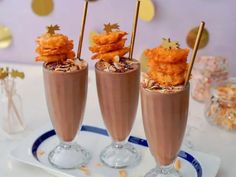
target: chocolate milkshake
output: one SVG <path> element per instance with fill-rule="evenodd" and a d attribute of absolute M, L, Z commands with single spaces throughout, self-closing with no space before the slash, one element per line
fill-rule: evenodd
<path fill-rule="evenodd" d="M 149 67 L 148 72 L 144 74 L 143 81 L 140 86 L 141 94 L 141 99 L 143 122 L 146 136 L 150 150 L 156 161 L 157 167 L 149 171 L 144 177 L 178 177 L 182 176 L 176 171 L 173 165 L 180 149 L 185 132 L 188 114 L 189 102 L 189 84 L 186 86 L 184 85 L 186 74 L 188 68 L 187 57 L 190 49 L 182 49 L 178 42 L 163 38 L 161 45 L 155 48 L 146 50 L 145 54 L 148 59 L 148 63 Z"/>
<path fill-rule="evenodd" d="M 51 120 L 55 129 L 57 134 L 62 141 L 67 142 L 71 142 L 75 137 L 83 120 L 85 106 L 87 94 L 88 71 L 87 67 L 82 70 L 79 70 L 71 72 L 57 72 L 48 70 L 44 64 L 43 70 L 45 91 L 48 108 Z"/>
<path fill-rule="evenodd" d="M 40 55 L 36 57 L 36 61 L 40 61 L 44 62 L 43 67 L 43 71 L 45 92 L 48 110 L 53 126 L 60 141 L 56 147 L 49 153 L 48 158 L 51 165 L 60 169 L 72 169 L 80 167 L 87 164 L 91 157 L 88 151 L 76 143 L 76 135 L 81 125 L 83 118 L 87 95 L 88 73 L 88 67 L 87 62 L 81 59 L 75 58 L 75 54 L 73 51 L 73 41 L 63 34 L 57 33 L 55 32 L 61 29 L 58 25 L 52 25 L 47 27 L 47 32 L 37 38 L 37 45 L 36 52 Z"/>
<path fill-rule="evenodd" d="M 111 73 L 102 71 L 98 68 L 96 63 L 96 75 L 97 89 L 100 106 L 104 122 L 108 131 L 110 135 L 114 141 L 119 142 L 126 140 L 131 131 L 136 114 L 138 102 L 139 92 L 140 70 L 140 65 L 138 64 L 133 65 L 133 69 L 123 73 Z"/>
<path fill-rule="evenodd" d="M 109 72 L 99 69 L 99 65 L 97 62 L 96 67 L 96 77 L 97 89 L 101 112 L 102 112 L 103 120 L 109 133 L 112 138 L 113 143 L 102 151 L 100 157 L 102 162 L 106 165 L 113 168 L 122 168 L 130 166 L 137 164 L 140 160 L 140 156 L 136 149 L 130 144 L 125 142 L 131 131 L 135 118 L 137 109 L 139 94 L 140 70 L 140 64 L 138 63 L 131 65 L 132 68 L 124 72 Z"/>
<path fill-rule="evenodd" d="M 164 93 L 157 91 L 151 91 L 144 88 L 141 84 L 141 95 L 142 109 L 143 121 L 145 132 L 150 150 L 156 160 L 161 166 L 165 166 L 170 164 L 174 162 L 180 149 L 185 131 L 187 121 L 189 104 L 189 86 L 180 91 L 175 92 L 175 91 Z"/>
<path fill-rule="evenodd" d="M 106 165 L 112 168 L 123 168 L 137 164 L 140 160 L 140 156 L 136 149 L 130 144 L 125 142 L 131 131 L 135 118 L 137 109 L 139 94 L 140 70 L 140 64 L 135 59 L 124 57 L 130 51 L 130 47 L 125 47 L 126 38 L 125 37 L 128 33 L 119 29 L 119 25 L 109 23 L 104 25 L 104 33 L 97 34 L 93 36 L 94 45 L 89 47 L 89 49 L 94 55 L 90 58 L 99 60 L 96 64 L 95 68 L 96 76 L 97 89 L 100 107 L 104 122 L 108 131 L 108 132 L 112 139 L 112 144 L 108 146 L 101 152 L 100 157 L 101 161 Z"/>

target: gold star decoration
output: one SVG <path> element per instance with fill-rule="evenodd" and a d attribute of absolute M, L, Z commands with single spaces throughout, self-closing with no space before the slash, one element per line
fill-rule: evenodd
<path fill-rule="evenodd" d="M 162 42 L 161 46 L 165 48 L 170 50 L 171 49 L 179 49 L 180 46 L 178 42 L 176 41 L 171 41 L 170 38 L 162 38 Z"/>
<path fill-rule="evenodd" d="M 4 80 L 7 76 L 8 78 L 8 71 L 3 68 L 0 68 L 0 80 Z"/>
<path fill-rule="evenodd" d="M 17 70 L 12 69 L 11 73 L 10 74 L 12 78 L 18 78 L 16 77 L 23 79 L 24 79 L 25 75 L 24 76 L 24 72 L 21 72 Z"/>
<path fill-rule="evenodd" d="M 24 79 L 25 77 L 25 76 L 24 72 L 21 72 L 17 70 L 13 69 L 12 69 L 10 72 L 8 67 L 7 67 L 5 68 L 0 68 L 0 80 L 4 80 L 6 78 L 10 76 L 15 79 L 16 78 Z"/>
<path fill-rule="evenodd" d="M 52 35 L 56 33 L 54 32 L 60 30 L 60 27 L 57 25 L 49 25 L 51 26 L 47 26 L 47 33 L 51 34 Z"/>
<path fill-rule="evenodd" d="M 119 26 L 116 22 L 115 24 L 107 23 L 109 24 L 104 24 L 104 29 L 103 30 L 108 34 L 112 32 L 112 30 L 116 30 L 114 29 L 119 30 Z"/>

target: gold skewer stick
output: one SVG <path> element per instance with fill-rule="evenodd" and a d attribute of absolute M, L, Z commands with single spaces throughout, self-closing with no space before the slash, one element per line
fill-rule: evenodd
<path fill-rule="evenodd" d="M 200 42 L 204 28 L 205 24 L 206 23 L 202 21 L 199 27 L 199 28 L 196 40 L 194 45 L 193 52 L 192 54 L 190 63 L 188 69 L 187 75 L 185 79 L 185 84 L 183 85 L 187 86 L 188 83 L 191 75 L 191 73 L 193 66 L 198 50 Z"/>
<path fill-rule="evenodd" d="M 89 1 L 85 0 L 84 5 L 84 9 L 82 21 L 81 30 L 80 34 L 78 47 L 77 56 L 78 59 L 82 59 L 80 58 L 81 56 L 82 47 L 83 41 L 84 33 L 86 21 L 88 6 L 88 2 Z"/>
<path fill-rule="evenodd" d="M 129 59 L 132 60 L 133 56 L 134 46 L 136 34 L 138 20 L 140 5 L 140 0 L 137 0 L 136 11 L 134 18 L 133 27 L 132 35 L 131 40 L 130 50 L 129 55 Z"/>

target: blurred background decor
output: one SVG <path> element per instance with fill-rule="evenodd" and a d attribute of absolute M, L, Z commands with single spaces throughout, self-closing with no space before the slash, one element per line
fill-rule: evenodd
<path fill-rule="evenodd" d="M 198 27 L 193 27 L 195 28 L 191 29 L 187 36 L 186 41 L 186 42 L 191 49 L 193 49 L 195 40 L 196 40 L 197 35 L 198 31 Z M 207 29 L 205 28 L 203 32 L 199 46 L 199 49 L 201 49 L 207 46 L 207 45 L 209 41 L 209 33 Z"/>
<path fill-rule="evenodd" d="M 37 15 L 42 16 L 46 16 L 52 13 L 54 6 L 53 0 L 32 0 L 32 11 Z"/>
<path fill-rule="evenodd" d="M 155 6 L 153 2 L 153 0 L 141 0 L 140 7 L 139 16 L 141 19 L 142 20 L 148 22 L 152 20 L 153 20 L 154 17 L 156 12 L 155 11 Z"/>
<path fill-rule="evenodd" d="M 217 56 L 201 56 L 196 59 L 196 60 L 195 64 L 193 68 L 192 77 L 192 95 L 195 100 L 202 102 L 204 102 L 210 98 L 211 94 L 211 85 L 214 84 L 227 80 L 229 75 L 229 64 L 227 59 L 223 57 Z"/>
<path fill-rule="evenodd" d="M 0 49 L 6 48 L 10 46 L 12 42 L 12 36 L 11 32 L 9 28 L 5 26 L 0 24 Z"/>
<path fill-rule="evenodd" d="M 219 127 L 229 130 L 234 131 L 236 130 L 236 77 L 232 77 L 227 80 L 214 84 L 213 85 L 211 91 L 211 96 L 208 100 L 206 107 L 205 114 L 208 121 L 213 124 L 218 126 Z"/>

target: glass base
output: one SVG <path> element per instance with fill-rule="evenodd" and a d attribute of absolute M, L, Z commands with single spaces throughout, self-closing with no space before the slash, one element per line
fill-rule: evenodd
<path fill-rule="evenodd" d="M 151 170 L 143 177 L 182 177 L 179 172 L 175 169 L 173 165 L 169 165 L 169 166 L 162 167 L 160 168 L 158 167 Z"/>
<path fill-rule="evenodd" d="M 87 164 L 91 158 L 91 157 L 90 153 L 79 145 L 75 143 L 70 143 L 72 144 L 66 143 L 61 143 L 53 149 L 54 150 L 50 152 L 48 158 L 49 162 L 55 167 L 61 169 L 73 169 L 78 168 Z"/>
<path fill-rule="evenodd" d="M 134 146 L 128 143 L 115 143 L 115 142 L 108 146 L 101 152 L 100 157 L 101 161 L 106 165 L 109 167 L 114 168 L 123 168 L 137 165 L 140 162 L 141 158 L 140 154 L 138 152 L 134 147 Z"/>

